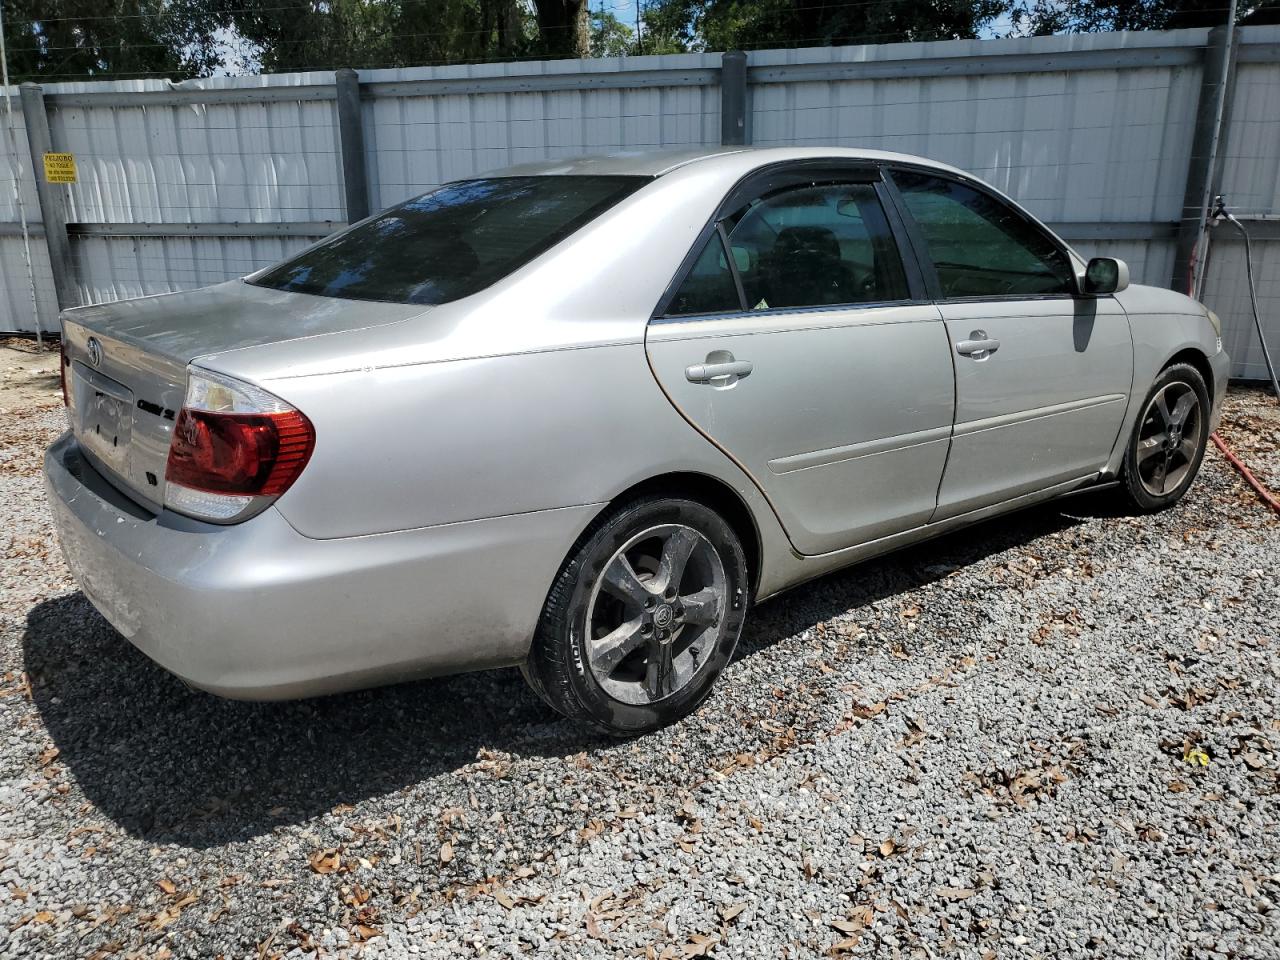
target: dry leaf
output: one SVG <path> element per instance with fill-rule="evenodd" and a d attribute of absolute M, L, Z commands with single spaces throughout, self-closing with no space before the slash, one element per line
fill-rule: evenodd
<path fill-rule="evenodd" d="M 509 911 L 515 908 L 516 904 L 511 898 L 501 887 L 494 889 L 493 895 L 494 899 L 503 907 Z"/>
<path fill-rule="evenodd" d="M 439 850 L 439 859 L 442 864 L 450 863 L 454 858 L 454 849 L 451 842 L 445 841 L 441 846 Z"/>
<path fill-rule="evenodd" d="M 167 877 L 157 881 L 157 884 L 163 892 L 171 896 L 175 894 L 177 889 L 175 883 Z"/>
<path fill-rule="evenodd" d="M 940 887 L 935 890 L 936 895 L 946 900 L 953 901 L 963 900 L 975 895 L 976 891 L 971 888 L 961 888 L 949 887 Z"/>
<path fill-rule="evenodd" d="M 318 874 L 329 874 L 338 870 L 341 864 L 338 848 L 329 848 L 313 853 L 309 861 L 311 869 Z"/>
<path fill-rule="evenodd" d="M 887 838 L 879 845 L 879 852 L 882 857 L 886 858 L 892 855 L 896 849 L 895 841 L 891 838 Z"/>
<path fill-rule="evenodd" d="M 721 919 L 726 923 L 730 922 L 744 911 L 747 906 L 747 902 L 739 902 L 726 907 L 720 910 Z"/>
<path fill-rule="evenodd" d="M 720 937 L 716 935 L 708 936 L 696 934 L 691 934 L 688 939 L 688 943 L 683 948 L 684 957 L 688 958 L 709 956 L 714 947 L 720 943 Z"/>

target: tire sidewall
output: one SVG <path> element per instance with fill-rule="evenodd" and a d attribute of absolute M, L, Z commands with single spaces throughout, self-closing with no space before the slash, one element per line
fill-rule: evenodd
<path fill-rule="evenodd" d="M 714 510 L 694 501 L 675 499 L 643 501 L 620 511 L 589 538 L 575 559 L 574 585 L 569 598 L 567 614 L 566 659 L 569 686 L 587 714 L 606 729 L 623 735 L 646 732 L 664 726 L 695 710 L 710 693 L 719 674 L 732 658 L 748 608 L 747 568 L 743 547 L 727 523 Z M 593 589 L 612 556 L 638 531 L 664 523 L 680 523 L 696 529 L 706 537 L 718 553 L 725 570 L 728 606 L 715 648 L 693 681 L 672 695 L 652 705 L 626 704 L 611 697 L 595 678 L 586 659 L 589 642 L 587 619 Z"/>
<path fill-rule="evenodd" d="M 1197 476 L 1204 457 L 1208 440 L 1211 409 L 1207 386 L 1199 371 L 1187 364 L 1178 364 L 1162 370 L 1143 400 L 1126 449 L 1124 465 L 1126 484 L 1129 495 L 1140 508 L 1147 510 L 1159 510 L 1172 505 L 1182 498 Z M 1161 496 L 1154 496 L 1142 485 L 1137 462 L 1137 448 L 1145 415 L 1153 399 L 1159 391 L 1174 382 L 1184 383 L 1193 389 L 1200 403 L 1200 434 L 1194 459 L 1186 477 L 1175 489 Z"/>

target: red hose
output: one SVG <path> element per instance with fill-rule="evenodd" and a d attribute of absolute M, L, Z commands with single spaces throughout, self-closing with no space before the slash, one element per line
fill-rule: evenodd
<path fill-rule="evenodd" d="M 1275 512 L 1280 516 L 1280 502 L 1253 474 L 1249 469 L 1216 433 L 1212 433 L 1210 438 L 1228 460 L 1254 489 L 1262 500 Z"/>

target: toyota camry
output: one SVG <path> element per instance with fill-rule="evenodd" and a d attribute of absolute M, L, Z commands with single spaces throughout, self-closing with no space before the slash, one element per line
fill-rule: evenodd
<path fill-rule="evenodd" d="M 856 149 L 776 148 L 640 154 L 546 162 L 450 183 L 373 216 L 255 274 L 208 288 L 64 311 L 62 373 L 70 426 L 44 460 L 48 492 L 65 557 L 86 595 L 127 641 L 192 685 L 230 698 L 293 698 L 453 671 L 519 665 L 532 688 L 556 710 L 621 735 L 647 732 L 697 709 L 727 665 L 753 604 L 828 571 L 1066 493 L 1103 486 L 1137 512 L 1168 508 L 1188 491 L 1219 413 L 1229 371 L 1216 316 L 1192 298 L 1131 283 L 1123 261 L 1084 258 L 1009 198 L 962 171 L 916 157 Z"/>

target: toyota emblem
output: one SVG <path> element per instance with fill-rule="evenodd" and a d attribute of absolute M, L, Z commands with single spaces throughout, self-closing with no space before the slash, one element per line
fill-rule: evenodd
<path fill-rule="evenodd" d="M 96 368 L 100 366 L 103 355 L 101 344 L 95 337 L 90 337 L 87 342 L 87 357 L 91 365 Z"/>

